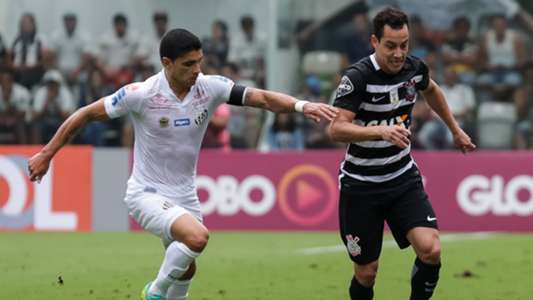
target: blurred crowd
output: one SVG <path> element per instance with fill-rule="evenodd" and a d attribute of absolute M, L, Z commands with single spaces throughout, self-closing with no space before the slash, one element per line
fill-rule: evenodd
<path fill-rule="evenodd" d="M 63 16 L 63 26 L 52 33 L 41 34 L 33 14 L 27 13 L 20 18 L 19 31 L 14 41 L 9 43 L 0 37 L 0 144 L 44 144 L 51 138 L 59 126 L 74 110 L 113 92 L 123 85 L 136 81 L 142 81 L 161 69 L 158 46 L 159 40 L 167 30 L 169 21 L 166 12 L 157 12 L 152 15 L 153 30 L 142 34 L 129 26 L 127 15 L 118 14 L 112 17 L 110 30 L 98 37 L 90 37 L 78 24 L 76 13 L 68 13 Z M 439 83 L 457 120 L 482 148 L 503 149 L 533 149 L 533 59 L 532 42 L 533 22 L 521 22 L 503 15 L 493 15 L 482 18 L 473 26 L 468 16 L 455 16 L 451 27 L 446 31 L 430 29 L 417 15 L 411 15 L 411 54 L 421 57 L 429 66 L 432 78 Z M 202 147 L 228 150 L 257 148 L 262 138 L 271 150 L 286 149 L 309 149 L 345 147 L 331 142 L 327 135 L 327 124 L 308 121 L 297 114 L 278 114 L 269 123 L 261 110 L 223 105 L 214 113 Z M 240 20 L 240 29 L 230 32 L 224 19 L 212 22 L 210 35 L 202 39 L 204 54 L 202 71 L 206 74 L 221 74 L 242 85 L 265 88 L 266 65 L 265 60 L 266 37 L 256 30 L 254 18 L 245 14 Z M 369 38 L 372 31 L 368 9 L 360 9 L 353 14 L 348 25 L 343 27 L 335 45 L 326 52 L 337 58 L 339 66 L 327 75 L 304 67 L 296 97 L 312 101 L 330 102 L 343 68 L 371 53 Z M 428 108 L 423 98 L 419 98 L 413 112 L 413 147 L 419 149 L 440 150 L 453 148 L 452 139 L 445 126 Z M 132 129 L 127 119 L 115 119 L 109 122 L 88 124 L 72 143 L 99 146 L 130 146 L 133 141 Z M 312 49 L 300 39 L 298 44 L 304 65 L 307 56 L 311 56 L 324 49 Z M 301 37 L 296 31 L 295 40 Z"/>
<path fill-rule="evenodd" d="M 42 144 L 48 142 L 61 124 L 76 109 L 112 93 L 125 84 L 146 79 L 162 69 L 159 54 L 159 40 L 168 29 L 168 15 L 164 12 L 155 12 L 152 17 L 154 30 L 142 34 L 129 26 L 127 15 L 118 13 L 112 17 L 110 30 L 98 37 L 90 37 L 78 24 L 77 15 L 69 12 L 63 16 L 63 26 L 48 34 L 39 33 L 35 16 L 30 13 L 22 14 L 19 23 L 19 31 L 11 44 L 0 38 L 0 144 Z M 211 35 L 203 39 L 204 53 L 203 72 L 207 74 L 222 74 L 243 85 L 263 88 L 265 83 L 264 58 L 265 38 L 256 32 L 254 18 L 244 15 L 240 22 L 240 30 L 230 39 L 226 22 L 219 20 L 213 22 Z M 225 148 L 255 148 L 264 116 L 255 110 L 235 109 L 223 104 L 215 114 L 204 141 L 204 147 Z M 90 144 L 96 146 L 130 146 L 133 141 L 132 129 L 127 119 L 114 119 L 107 122 L 88 124 L 72 143 L 79 144 Z"/>
<path fill-rule="evenodd" d="M 410 54 L 422 58 L 429 67 L 431 77 L 441 86 L 451 110 L 460 125 L 473 139 L 480 149 L 533 149 L 533 17 L 526 11 L 515 7 L 513 14 L 505 13 L 489 14 L 474 18 L 464 15 L 447 16 L 453 20 L 450 27 L 444 30 L 432 28 L 418 15 L 410 14 Z M 331 97 L 331 88 L 336 86 L 341 74 L 328 69 L 330 64 L 339 61 L 341 71 L 351 64 L 372 53 L 369 40 L 372 33 L 371 12 L 364 1 L 357 1 L 340 14 L 322 22 L 321 28 L 311 25 L 300 31 L 298 38 L 304 57 L 305 94 L 309 99 L 316 95 L 316 101 L 324 101 L 324 97 Z M 430 109 L 420 94 L 413 111 L 412 139 L 413 149 L 436 150 L 445 150 L 454 148 L 451 134 L 443 122 Z M 321 61 L 330 63 L 322 67 L 305 68 L 306 56 L 317 66 Z M 345 23 L 335 21 L 341 18 L 348 19 Z"/>

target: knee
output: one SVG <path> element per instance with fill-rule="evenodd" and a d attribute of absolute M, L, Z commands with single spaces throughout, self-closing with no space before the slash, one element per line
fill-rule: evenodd
<path fill-rule="evenodd" d="M 209 233 L 207 229 L 204 227 L 188 235 L 183 242 L 187 247 L 193 251 L 198 252 L 202 252 L 206 246 L 208 242 L 209 237 Z"/>
<path fill-rule="evenodd" d="M 440 263 L 440 255 L 441 251 L 440 248 L 440 244 L 438 240 L 431 243 L 429 243 L 420 248 L 419 253 L 419 259 L 423 262 L 429 264 L 435 265 L 439 263 Z"/>
<path fill-rule="evenodd" d="M 355 276 L 359 283 L 365 287 L 369 287 L 373 286 L 377 275 L 378 265 L 378 261 L 375 261 L 365 265 L 357 265 L 355 268 Z"/>

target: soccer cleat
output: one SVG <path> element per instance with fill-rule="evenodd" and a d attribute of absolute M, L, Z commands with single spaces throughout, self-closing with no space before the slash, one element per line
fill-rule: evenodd
<path fill-rule="evenodd" d="M 141 293 L 141 300 L 166 300 L 166 298 L 162 296 L 158 295 L 150 295 L 148 291 L 152 283 L 153 282 L 148 282 L 143 289 Z"/>

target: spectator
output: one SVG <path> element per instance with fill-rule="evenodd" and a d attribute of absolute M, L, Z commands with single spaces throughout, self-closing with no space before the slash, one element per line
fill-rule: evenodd
<path fill-rule="evenodd" d="M 225 104 L 221 104 L 215 111 L 210 121 L 205 134 L 202 144 L 202 148 L 214 148 L 221 149 L 228 152 L 231 148 L 230 141 L 230 136 L 229 132 L 227 128 L 230 118 L 230 114 L 231 114 L 229 106 Z"/>
<path fill-rule="evenodd" d="M 342 52 L 346 55 L 347 63 L 352 64 L 369 55 L 374 51 L 369 43 L 371 34 L 370 23 L 367 13 L 368 7 L 367 9 L 366 5 L 354 13 L 347 33 L 342 35 L 342 37 L 338 39 L 344 43 L 341 47 Z"/>
<path fill-rule="evenodd" d="M 113 79 L 113 83 L 117 88 L 132 81 L 133 79 L 133 70 L 132 66 L 135 60 L 138 50 L 140 44 L 138 35 L 133 31 L 128 30 L 128 23 L 127 19 L 124 15 L 119 13 L 113 17 L 113 31 L 104 34 L 99 42 L 99 59 L 102 67 L 105 71 L 107 78 Z"/>
<path fill-rule="evenodd" d="M 336 144 L 332 141 L 327 133 L 327 127 L 330 123 L 322 122 L 316 123 L 315 121 L 296 119 L 297 123 L 302 125 L 305 148 L 313 149 L 318 148 L 331 148 L 336 147 Z M 323 90 L 321 81 L 316 75 L 310 75 L 306 77 L 301 93 L 297 97 L 301 99 L 305 99 L 314 102 L 326 103 L 330 101 L 321 95 Z M 332 86 L 336 86 L 336 82 L 337 78 L 335 76 Z"/>
<path fill-rule="evenodd" d="M 524 85 L 517 90 L 514 96 L 514 99 L 518 116 L 516 135 L 516 147 L 519 149 L 533 149 L 533 62 L 529 62 L 524 67 Z"/>
<path fill-rule="evenodd" d="M 2 67 L 0 70 L 0 144 L 24 144 L 28 142 L 25 125 L 25 117 L 31 102 L 31 96 L 28 90 L 24 87 L 14 82 L 14 75 L 13 71 Z"/>
<path fill-rule="evenodd" d="M 475 80 L 476 65 L 478 61 L 478 47 L 474 40 L 469 35 L 471 27 L 469 19 L 463 15 L 454 19 L 451 30 L 446 42 L 442 48 L 442 52 L 444 63 L 450 66 L 458 74 L 461 81 L 468 84 L 473 84 Z"/>
<path fill-rule="evenodd" d="M 240 67 L 241 76 L 246 79 L 253 80 L 259 88 L 264 88 L 264 78 L 262 77 L 264 74 L 264 64 L 266 44 L 266 40 L 262 35 L 258 35 L 255 30 L 255 20 L 250 16 L 243 16 L 241 19 L 241 31 L 232 38 L 228 57 L 228 61 L 236 63 Z"/>
<path fill-rule="evenodd" d="M 230 133 L 230 140 L 231 148 L 252 148 L 256 146 L 261 129 L 264 117 L 263 111 L 246 107 L 239 107 L 231 106 L 230 108 L 232 117 L 229 119 L 228 129 Z M 222 75 L 231 79 L 237 84 L 250 87 L 256 87 L 254 82 L 250 80 L 241 78 L 240 71 L 238 64 L 232 63 L 228 63 L 223 68 Z"/>
<path fill-rule="evenodd" d="M 45 43 L 43 37 L 38 34 L 34 14 L 26 13 L 21 16 L 20 23 L 19 32 L 13 43 L 11 50 L 12 59 L 11 64 L 15 71 L 16 81 L 31 90 L 34 85 L 40 82 L 44 72 L 43 63 L 45 50 Z"/>
<path fill-rule="evenodd" d="M 516 31 L 508 28 L 507 19 L 502 15 L 495 15 L 492 20 L 491 27 L 486 33 L 481 44 L 480 55 L 481 61 L 485 63 L 483 67 L 483 72 L 479 77 L 478 82 L 481 86 L 492 87 L 496 86 L 500 87 L 517 87 L 521 82 L 521 77 L 518 71 L 518 67 L 525 61 L 524 43 L 522 39 Z"/>
<path fill-rule="evenodd" d="M 57 61 L 57 67 L 67 81 L 70 87 L 71 86 L 78 82 L 80 73 L 83 68 L 84 61 L 89 52 L 89 37 L 83 32 L 77 29 L 77 18 L 75 14 L 71 13 L 68 13 L 63 16 L 63 28 L 54 31 L 51 36 L 50 47 L 55 53 Z"/>
<path fill-rule="evenodd" d="M 76 108 L 73 98 L 62 77 L 61 73 L 57 70 L 48 70 L 43 77 L 44 84 L 36 90 L 33 106 L 33 138 L 35 143 L 44 143 L 49 141 L 62 123 Z"/>
<path fill-rule="evenodd" d="M 145 36 L 138 50 L 137 56 L 138 64 L 141 68 L 141 70 L 147 70 L 151 69 L 155 70 L 159 70 L 161 65 L 160 58 L 159 47 L 159 43 L 164 34 L 168 31 L 168 16 L 166 12 L 158 11 L 153 14 L 153 20 L 154 30 L 149 34 Z"/>
<path fill-rule="evenodd" d="M 224 65 L 226 63 L 229 50 L 230 47 L 228 33 L 228 29 L 225 21 L 217 20 L 213 22 L 211 29 L 211 38 L 205 38 L 203 42 L 202 41 L 204 55 L 211 57 L 215 57 L 220 65 Z"/>
<path fill-rule="evenodd" d="M 81 135 L 81 142 L 85 144 L 90 144 L 96 146 L 116 146 L 120 144 L 120 139 L 122 123 L 119 118 L 108 122 L 92 122 L 86 125 Z M 105 75 L 103 70 L 99 69 L 92 59 L 90 60 L 84 78 L 80 83 L 80 106 L 85 106 L 113 92 L 112 88 L 106 84 Z"/>
<path fill-rule="evenodd" d="M 270 150 L 286 150 L 290 149 L 297 150 L 304 150 L 304 142 L 303 133 L 301 129 L 297 124 L 295 117 L 289 114 L 276 114 L 274 121 L 269 131 L 267 137 Z"/>
<path fill-rule="evenodd" d="M 0 36 L 0 68 L 3 68 L 7 66 L 7 50 L 5 46 L 4 42 L 1 35 Z"/>
<path fill-rule="evenodd" d="M 475 94 L 473 88 L 469 85 L 460 82 L 457 72 L 452 68 L 447 68 L 444 74 L 444 83 L 440 86 L 447 100 L 450 110 L 462 129 L 471 136 L 474 132 L 473 128 L 472 128 L 474 120 L 474 110 L 476 106 Z M 453 140 L 450 140 L 450 147 L 453 146 Z"/>
<path fill-rule="evenodd" d="M 434 51 L 436 47 L 431 38 L 432 33 L 425 25 L 421 18 L 417 15 L 413 15 L 410 20 L 410 30 L 412 34 L 410 38 L 410 53 L 415 56 L 425 60 L 425 59 L 430 53 Z"/>

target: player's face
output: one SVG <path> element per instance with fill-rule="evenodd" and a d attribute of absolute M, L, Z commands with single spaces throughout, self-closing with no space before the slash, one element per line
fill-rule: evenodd
<path fill-rule="evenodd" d="M 164 60 L 164 65 L 171 77 L 173 82 L 182 86 L 186 88 L 189 88 L 195 84 L 197 78 L 201 71 L 200 67 L 203 57 L 203 53 L 201 49 L 191 51 L 177 58 L 173 62 L 167 59 L 166 64 Z"/>
<path fill-rule="evenodd" d="M 409 31 L 407 25 L 400 29 L 394 29 L 387 25 L 385 25 L 383 35 L 379 41 L 375 35 L 372 36 L 371 41 L 376 53 L 376 58 L 381 68 L 387 73 L 391 73 L 393 74 L 399 72 L 402 68 L 408 52 L 409 36 Z"/>

